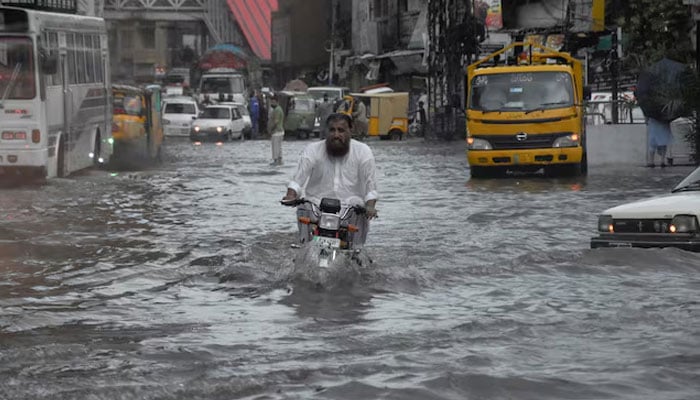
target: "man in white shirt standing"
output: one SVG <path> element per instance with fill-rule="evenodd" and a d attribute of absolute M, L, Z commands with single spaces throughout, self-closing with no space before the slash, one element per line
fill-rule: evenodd
<path fill-rule="evenodd" d="M 322 198 L 334 198 L 340 200 L 344 207 L 362 204 L 366 209 L 365 215 L 357 216 L 349 222 L 357 226 L 360 230 L 355 234 L 354 245 L 359 248 L 364 244 L 369 228 L 369 220 L 377 216 L 376 205 L 377 199 L 375 161 L 371 149 L 365 144 L 352 139 L 352 118 L 344 114 L 332 114 L 327 118 L 328 134 L 326 140 L 310 143 L 302 152 L 297 169 L 287 188 L 287 192 L 282 201 L 294 200 L 301 196 L 315 204 L 319 204 Z M 300 225 L 300 240 L 306 240 L 308 233 Z M 302 216 L 308 214 L 308 209 L 299 208 L 298 213 Z"/>

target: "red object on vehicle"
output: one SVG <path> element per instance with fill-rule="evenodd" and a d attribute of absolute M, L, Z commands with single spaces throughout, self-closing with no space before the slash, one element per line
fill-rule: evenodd
<path fill-rule="evenodd" d="M 226 51 L 211 51 L 204 54 L 199 61 L 199 68 L 204 71 L 217 68 L 245 69 L 247 66 L 247 62 L 242 58 L 235 55 L 234 53 Z"/>

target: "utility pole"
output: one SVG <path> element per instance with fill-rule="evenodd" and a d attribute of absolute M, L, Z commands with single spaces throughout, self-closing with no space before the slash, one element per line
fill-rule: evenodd
<path fill-rule="evenodd" d="M 614 26 L 611 39 L 611 51 L 610 55 L 611 59 L 611 63 L 610 67 L 611 71 L 612 111 L 611 115 L 613 124 L 618 124 L 619 120 L 618 107 L 619 106 L 618 99 L 619 88 L 618 84 L 619 78 L 619 56 L 618 52 L 619 40 L 618 34 L 619 30 L 617 21 L 618 11 L 620 7 L 619 0 L 614 0 L 612 16 L 615 25 Z"/>
<path fill-rule="evenodd" d="M 333 85 L 334 68 L 335 49 L 336 35 L 335 37 L 336 14 L 336 7 L 337 9 L 336 0 L 332 0 L 331 3 L 332 11 L 331 24 L 330 55 L 329 68 L 328 85 L 331 86 Z"/>

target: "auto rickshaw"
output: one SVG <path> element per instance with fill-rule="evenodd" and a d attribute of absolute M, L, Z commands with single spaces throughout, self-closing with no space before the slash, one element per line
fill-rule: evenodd
<path fill-rule="evenodd" d="M 285 113 L 284 126 L 285 134 L 294 135 L 299 139 L 308 139 L 313 131 L 314 127 L 316 112 L 316 104 L 314 98 L 310 95 L 303 92 L 281 91 L 277 93 L 279 105 Z"/>
<path fill-rule="evenodd" d="M 121 166 L 138 166 L 160 160 L 162 143 L 164 137 L 161 116 L 161 88 L 157 85 L 151 85 L 141 88 L 125 85 L 112 85 L 113 97 L 113 114 L 112 133 L 114 141 L 114 151 L 112 159 L 115 163 Z"/>
<path fill-rule="evenodd" d="M 346 96 L 337 111 L 351 115 L 354 106 L 354 102 L 361 101 L 365 103 L 368 115 L 368 136 L 379 136 L 380 139 L 402 140 L 404 136 L 408 133 L 408 110 L 409 96 L 408 92 L 396 92 L 394 93 L 378 93 L 374 94 L 356 93 Z"/>

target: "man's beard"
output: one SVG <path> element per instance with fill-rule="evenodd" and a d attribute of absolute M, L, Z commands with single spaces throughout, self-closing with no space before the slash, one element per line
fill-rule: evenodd
<path fill-rule="evenodd" d="M 342 139 L 334 138 L 326 138 L 326 149 L 329 155 L 333 157 L 342 157 L 346 155 L 349 151 L 350 147 L 350 140 L 344 141 Z"/>

